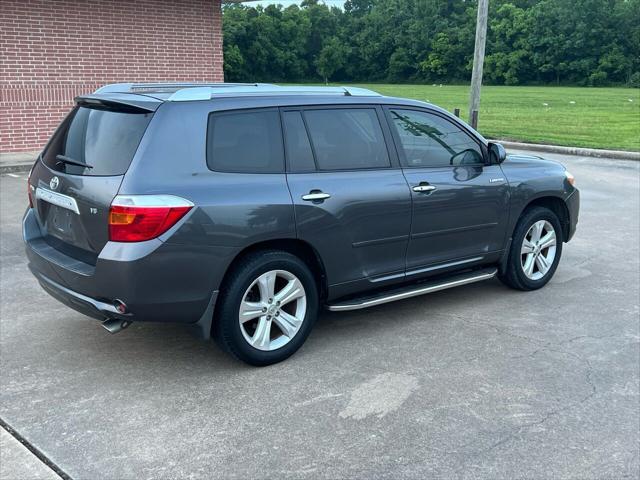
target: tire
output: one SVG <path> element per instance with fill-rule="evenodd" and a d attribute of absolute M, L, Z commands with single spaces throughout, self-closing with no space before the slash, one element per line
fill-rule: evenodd
<path fill-rule="evenodd" d="M 514 232 L 505 270 L 499 276 L 500 280 L 509 287 L 524 291 L 536 290 L 546 285 L 553 276 L 556 270 L 562 254 L 563 238 L 561 224 L 556 214 L 552 211 L 543 207 L 532 207 L 524 212 L 519 220 Z M 555 243 L 550 245 L 549 234 L 551 227 L 555 235 Z M 535 241 L 536 233 L 542 224 L 542 229 L 538 239 L 544 241 Z M 550 246 L 540 249 L 545 243 Z M 543 239 L 548 238 L 546 243 Z"/>
<path fill-rule="evenodd" d="M 220 292 L 220 303 L 216 310 L 214 322 L 214 337 L 223 349 L 238 359 L 255 366 L 265 366 L 285 360 L 300 348 L 309 334 L 317 318 L 319 297 L 317 284 L 307 264 L 297 257 L 287 252 L 270 250 L 253 253 L 242 259 L 231 271 Z"/>

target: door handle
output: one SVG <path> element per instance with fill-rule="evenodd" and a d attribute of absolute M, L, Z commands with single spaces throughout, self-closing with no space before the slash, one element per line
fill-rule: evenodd
<path fill-rule="evenodd" d="M 438 188 L 436 186 L 425 184 L 421 184 L 416 186 L 415 186 L 411 189 L 415 192 L 429 192 L 434 191 Z"/>
<path fill-rule="evenodd" d="M 327 193 L 325 193 L 319 190 L 312 190 L 309 194 L 303 195 L 301 196 L 302 200 L 307 201 L 323 201 L 331 197 L 331 195 Z"/>

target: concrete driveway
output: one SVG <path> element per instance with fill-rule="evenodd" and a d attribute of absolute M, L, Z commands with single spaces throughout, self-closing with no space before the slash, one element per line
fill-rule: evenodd
<path fill-rule="evenodd" d="M 20 221 L 26 202 L 26 174 L 1 177 L 1 372 L 0 419 L 64 474 L 74 479 L 183 478 L 516 478 L 636 478 L 639 474 L 639 274 L 640 163 L 572 157 L 564 159 L 582 190 L 582 211 L 577 236 L 565 249 L 557 274 L 548 287 L 530 294 L 509 290 L 496 280 L 353 313 L 324 313 L 306 344 L 294 357 L 279 365 L 257 369 L 233 361 L 212 344 L 199 341 L 177 326 L 135 325 L 113 337 L 95 322 L 62 306 L 42 291 L 27 270 L 20 235 Z"/>

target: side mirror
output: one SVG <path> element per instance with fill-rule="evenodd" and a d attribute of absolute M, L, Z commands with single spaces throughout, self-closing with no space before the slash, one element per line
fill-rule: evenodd
<path fill-rule="evenodd" d="M 501 164 L 506 158 L 506 150 L 501 144 L 497 143 L 490 142 L 488 146 L 489 154 L 490 164 Z"/>
<path fill-rule="evenodd" d="M 460 166 L 463 165 L 473 165 L 482 164 L 483 160 L 481 156 L 476 149 L 466 149 L 452 156 L 450 160 L 450 165 Z"/>

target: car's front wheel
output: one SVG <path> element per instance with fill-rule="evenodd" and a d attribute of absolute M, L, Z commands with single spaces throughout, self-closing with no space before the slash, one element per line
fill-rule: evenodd
<path fill-rule="evenodd" d="M 250 364 L 260 366 L 279 362 L 287 358 L 300 348 L 306 339 L 316 319 L 318 308 L 318 298 L 317 287 L 313 275 L 306 264 L 299 258 L 286 252 L 276 251 L 266 251 L 252 254 L 240 261 L 230 274 L 220 294 L 220 301 L 215 322 L 215 337 L 224 349 L 236 357 Z"/>
<path fill-rule="evenodd" d="M 525 212 L 519 221 L 515 229 L 505 270 L 500 276 L 501 280 L 510 287 L 521 290 L 533 290 L 543 287 L 552 278 L 558 265 L 562 251 L 562 231 L 560 222 L 556 214 L 547 208 L 539 207 L 533 207 Z"/>

